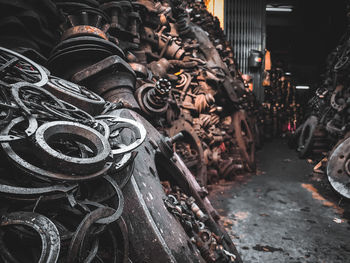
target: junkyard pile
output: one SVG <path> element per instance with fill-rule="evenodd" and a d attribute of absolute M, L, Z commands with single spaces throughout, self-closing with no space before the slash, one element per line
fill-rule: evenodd
<path fill-rule="evenodd" d="M 149 0 L 127 1 L 90 0 L 62 1 L 12 1 L 0 0 L 0 140 L 1 144 L 0 183 L 1 205 L 0 258 L 7 262 L 241 262 L 231 240 L 218 224 L 217 214 L 206 197 L 206 185 L 242 172 L 255 170 L 255 142 L 260 141 L 257 101 L 252 93 L 246 89 L 234 60 L 233 53 L 220 28 L 218 20 L 208 13 L 202 1 L 155 1 Z"/>
<path fill-rule="evenodd" d="M 350 199 L 349 141 L 350 100 L 349 77 L 350 63 L 350 33 L 349 26 L 338 45 L 328 57 L 326 69 L 322 77 L 322 81 L 316 91 L 315 95 L 309 102 L 308 112 L 306 120 L 299 128 L 296 133 L 298 145 L 299 156 L 303 158 L 308 157 L 312 157 L 321 161 L 315 168 L 316 171 L 321 171 L 323 166 L 332 187 L 340 194 Z M 350 5 L 347 9 L 349 11 Z"/>

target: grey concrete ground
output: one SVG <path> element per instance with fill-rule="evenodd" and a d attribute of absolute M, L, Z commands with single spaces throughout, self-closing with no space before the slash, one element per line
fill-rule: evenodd
<path fill-rule="evenodd" d="M 234 182 L 214 186 L 210 196 L 211 200 L 222 216 L 222 221 L 240 252 L 245 263 L 281 263 L 286 262 L 295 263 L 300 262 L 319 263 L 343 263 L 350 262 L 350 226 L 347 217 L 350 221 L 350 202 L 341 198 L 330 188 L 325 175 L 312 174 L 313 165 L 304 160 L 298 159 L 296 152 L 289 149 L 284 140 L 276 140 L 265 145 L 263 149 L 257 153 L 258 163 L 258 170 L 256 175 L 237 176 Z"/>

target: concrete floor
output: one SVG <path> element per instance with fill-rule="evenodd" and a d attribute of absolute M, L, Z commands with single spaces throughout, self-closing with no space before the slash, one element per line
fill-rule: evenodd
<path fill-rule="evenodd" d="M 330 187 L 325 175 L 312 173 L 313 165 L 304 160 L 298 159 L 296 152 L 289 149 L 285 141 L 281 140 L 277 140 L 265 144 L 263 150 L 257 153 L 258 165 L 258 170 L 256 175 L 237 176 L 234 182 L 214 186 L 210 196 L 211 200 L 222 216 L 222 222 L 232 238 L 245 263 L 282 263 L 286 262 L 295 263 L 299 262 L 322 263 L 343 263 L 350 262 L 350 227 L 347 218 L 350 222 L 350 202 L 341 198 Z"/>

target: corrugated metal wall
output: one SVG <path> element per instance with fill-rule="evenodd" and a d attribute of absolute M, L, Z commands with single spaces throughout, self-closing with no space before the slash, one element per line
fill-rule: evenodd
<path fill-rule="evenodd" d="M 224 28 L 226 36 L 231 43 L 234 49 L 235 57 L 239 67 L 243 74 L 250 74 L 254 79 L 254 92 L 259 100 L 263 100 L 263 88 L 261 87 L 262 77 L 262 70 L 257 70 L 251 71 L 248 66 L 249 51 L 253 49 L 254 50 L 265 51 L 266 27 L 266 4 L 265 0 L 225 0 Z"/>

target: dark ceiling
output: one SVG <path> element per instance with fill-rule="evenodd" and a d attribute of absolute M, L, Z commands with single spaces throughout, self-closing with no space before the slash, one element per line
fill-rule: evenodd
<path fill-rule="evenodd" d="M 293 73 L 300 84 L 314 84 L 319 80 L 319 76 L 322 72 L 327 55 L 337 44 L 346 27 L 345 0 L 338 0 L 334 1 L 326 0 L 318 1 L 320 0 L 268 0 L 266 3 L 275 7 L 289 5 L 293 5 L 293 11 L 290 13 L 267 12 L 267 49 L 271 51 L 273 61 L 275 66 L 280 64 L 286 69 Z"/>

